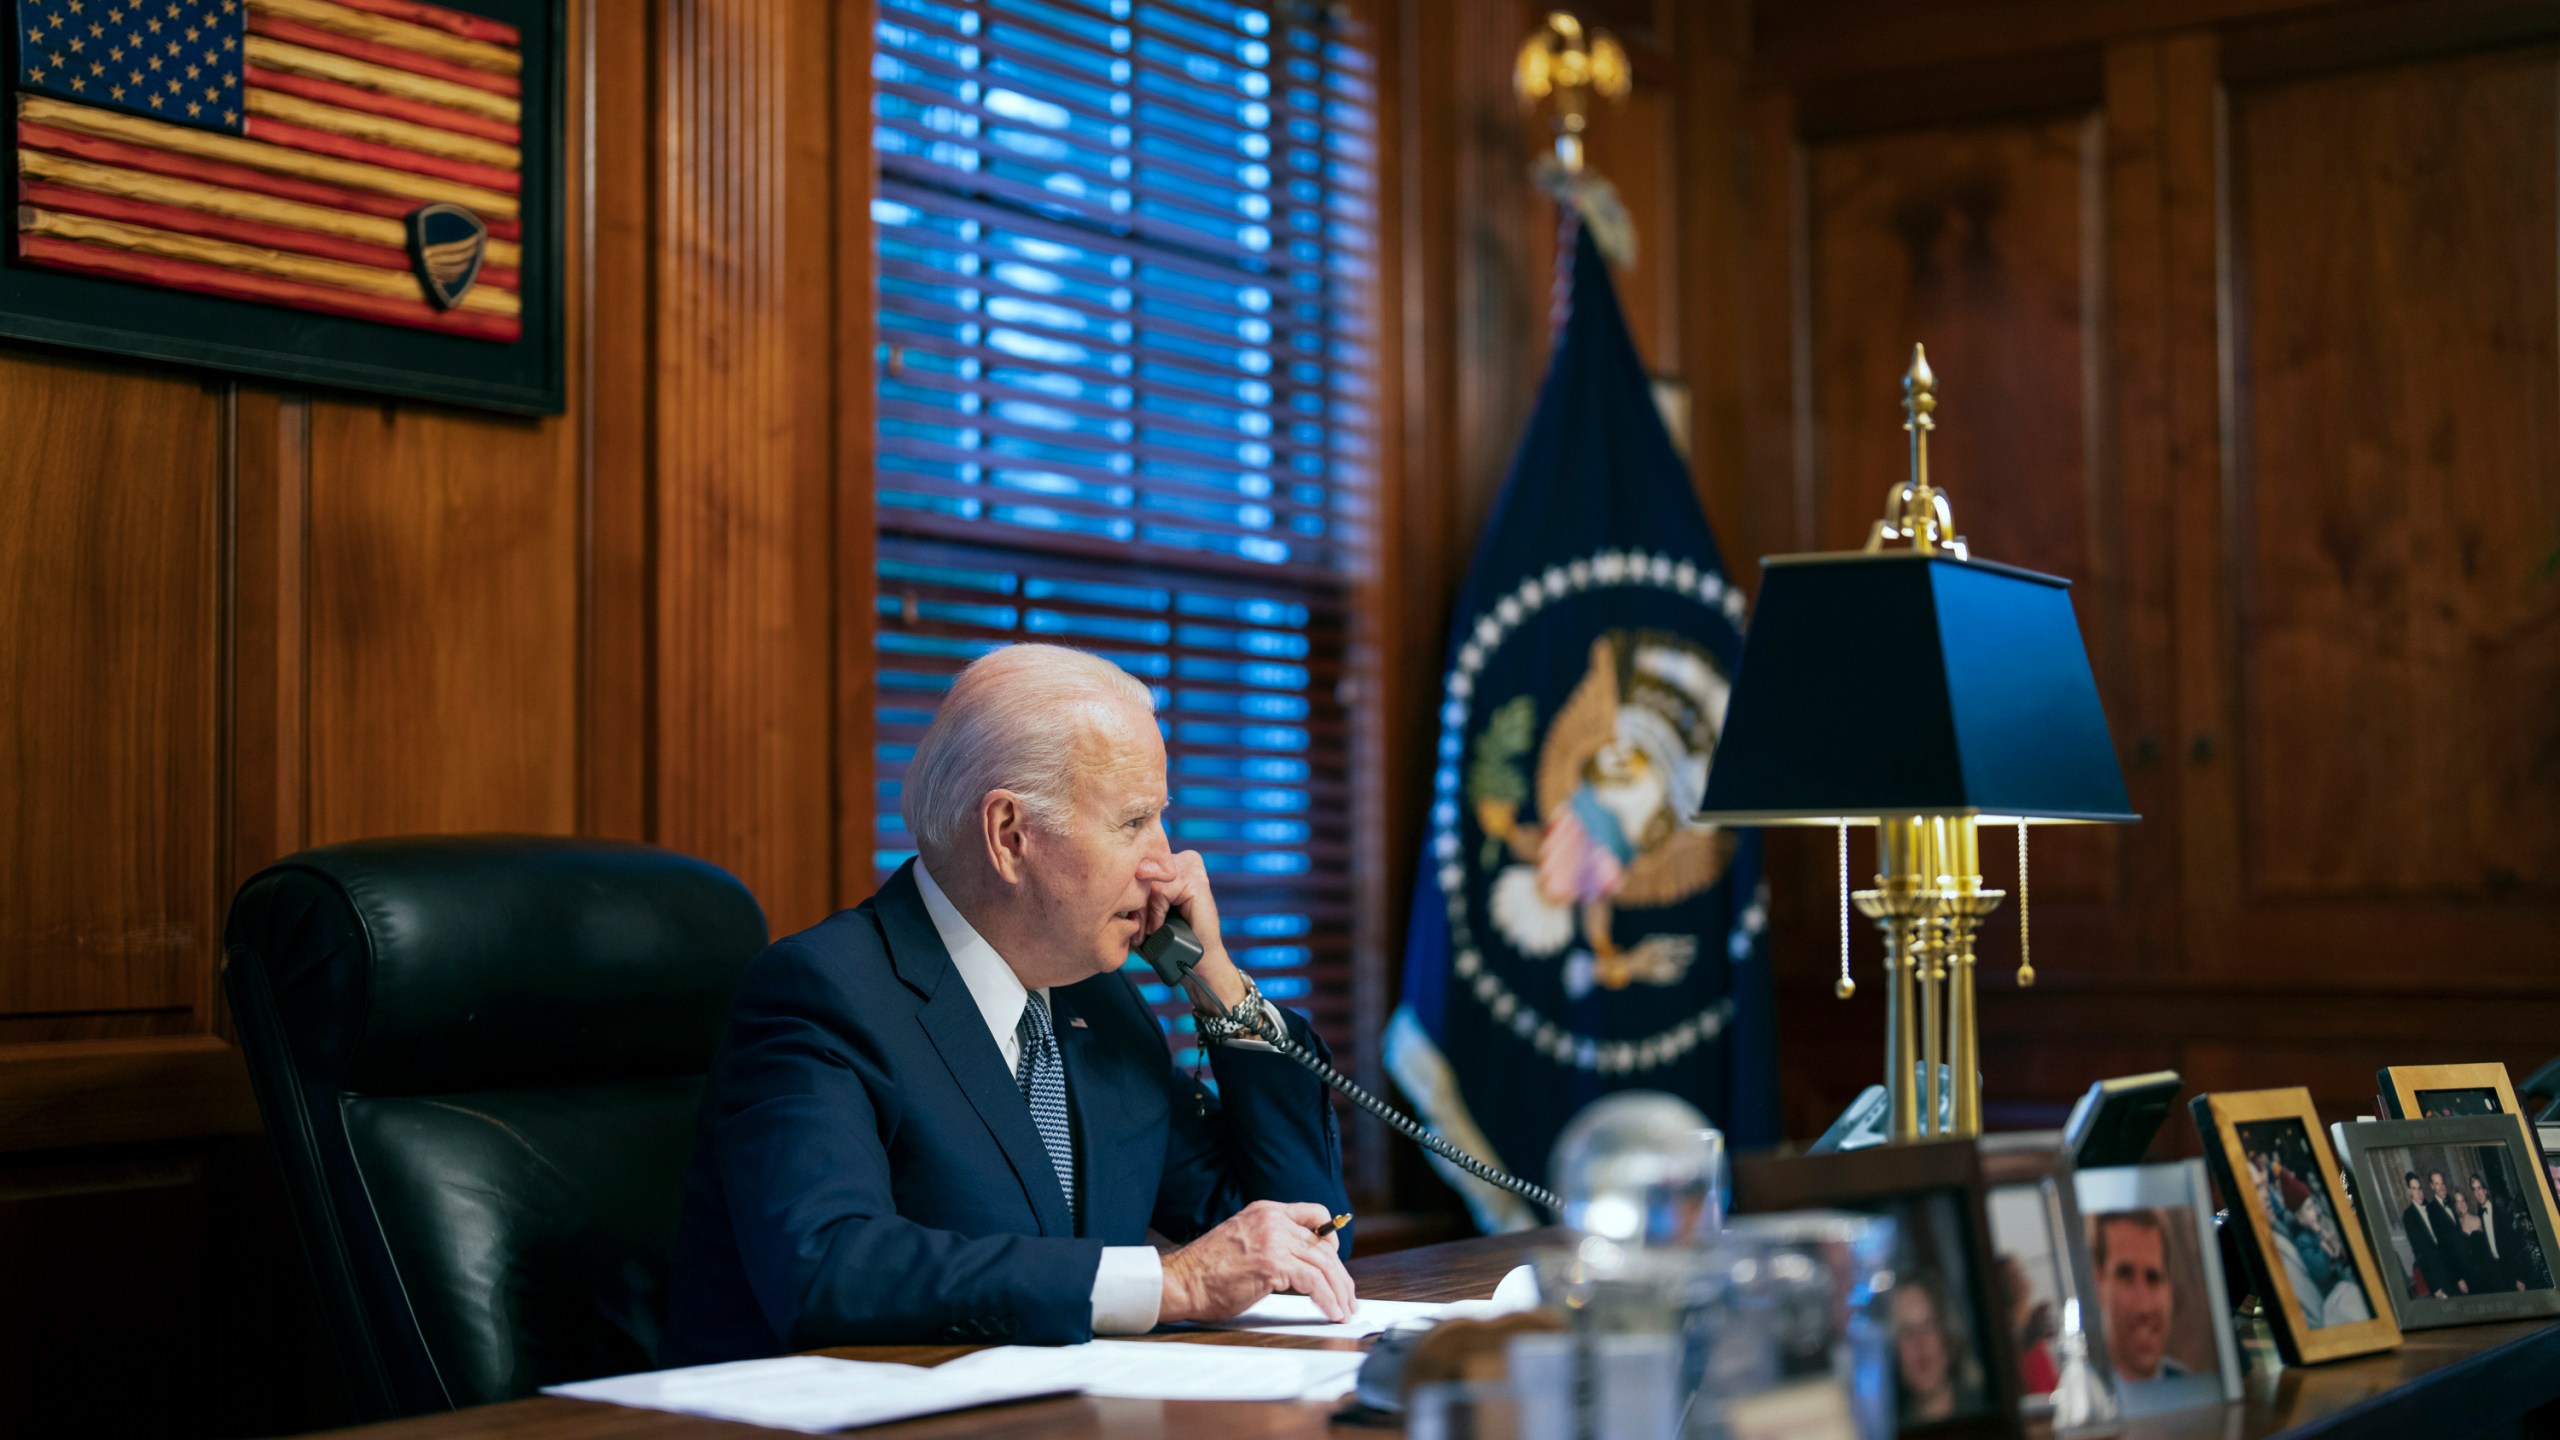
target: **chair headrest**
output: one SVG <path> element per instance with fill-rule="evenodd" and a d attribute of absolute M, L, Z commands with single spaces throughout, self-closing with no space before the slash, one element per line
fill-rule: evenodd
<path fill-rule="evenodd" d="M 301 1073 L 359 1094 L 428 1094 L 704 1071 L 719 1040 L 735 980 L 768 939 L 760 906 L 736 878 L 705 862 L 648 846 L 600 840 L 510 836 L 443 836 L 362 841 L 301 851 L 253 877 L 236 898 L 227 929 L 228 963 L 262 965 Z"/>

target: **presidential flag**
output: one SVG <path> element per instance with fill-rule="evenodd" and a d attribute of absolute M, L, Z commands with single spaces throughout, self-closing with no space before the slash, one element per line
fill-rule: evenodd
<path fill-rule="evenodd" d="M 15 255 L 22 264 L 502 342 L 520 337 L 521 48 L 515 27 L 417 0 L 15 0 L 17 209 Z"/>
<path fill-rule="evenodd" d="M 1576 237 L 1569 313 L 1534 411 L 1461 595 L 1447 657 L 1428 835 L 1413 905 L 1403 998 L 1387 1034 L 1387 1067 L 1418 1110 L 1455 1143 L 1514 1173 L 1544 1181 L 1556 1133 L 1586 1103 L 1620 1089 L 1664 1090 L 1695 1103 L 1739 1146 L 1775 1139 L 1774 1071 L 1758 835 L 1695 823 L 1739 654 L 1745 600 L 1729 583 L 1686 471 L 1664 427 L 1596 245 L 1583 226 Z M 1442 1166 L 1487 1230 L 1539 1223 L 1520 1200 Z"/>

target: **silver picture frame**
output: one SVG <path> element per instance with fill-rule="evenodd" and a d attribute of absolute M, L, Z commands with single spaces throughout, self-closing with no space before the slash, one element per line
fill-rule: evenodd
<path fill-rule="evenodd" d="M 2164 1211 L 2187 1219 L 2195 1272 L 2188 1288 L 2195 1294 L 2173 1295 L 2173 1302 L 2202 1311 L 2200 1319 L 2211 1327 L 2213 1370 L 2130 1378 L 2118 1369 L 2112 1376 L 2123 1411 L 2130 1418 L 2238 1400 L 2242 1395 L 2242 1368 L 2233 1323 L 2229 1288 L 2221 1262 L 2210 1186 L 2203 1163 L 2197 1160 L 2079 1170 L 2074 1182 L 2085 1231 L 2083 1242 L 2091 1251 L 2094 1305 L 2106 1325 L 2109 1305 L 2104 1292 L 2110 1282 L 2087 1239 L 2107 1217 L 2141 1211 L 2159 1217 Z"/>

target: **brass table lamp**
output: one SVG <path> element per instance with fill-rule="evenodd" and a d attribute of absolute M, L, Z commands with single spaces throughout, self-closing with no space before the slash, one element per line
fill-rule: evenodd
<path fill-rule="evenodd" d="M 1979 827 L 2017 825 L 2024 892 L 2027 824 L 2135 822 L 2064 580 L 1976 558 L 1955 530 L 1946 494 L 1929 481 L 1927 442 L 1937 402 L 1934 377 L 1918 345 L 1903 386 L 1912 474 L 1895 488 L 1863 551 L 1770 556 L 1698 818 L 1723 825 L 1839 826 L 1843 903 L 1841 997 L 1855 990 L 1847 962 L 1847 826 L 1878 826 L 1878 875 L 1854 902 L 1882 930 L 1886 947 L 1888 1133 L 1895 1142 L 1981 1132 L 1980 1055 L 1974 996 L 1974 935 L 2006 894 L 1982 885 Z M 1942 1123 L 1938 1076 L 1943 1061 L 1953 1088 Z M 2025 961 L 2023 893 L 2021 985 L 2034 979 Z"/>

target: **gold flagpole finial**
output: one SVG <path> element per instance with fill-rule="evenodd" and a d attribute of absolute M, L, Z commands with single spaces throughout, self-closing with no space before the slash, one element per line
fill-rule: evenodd
<path fill-rule="evenodd" d="M 1583 141 L 1591 96 L 1620 101 L 1631 91 L 1632 69 L 1623 47 L 1607 30 L 1587 29 L 1570 11 L 1552 11 L 1520 47 L 1515 64 L 1515 92 L 1523 108 L 1533 108 L 1543 101 L 1553 100 L 1556 156 L 1566 175 L 1579 174 L 1583 168 Z"/>

